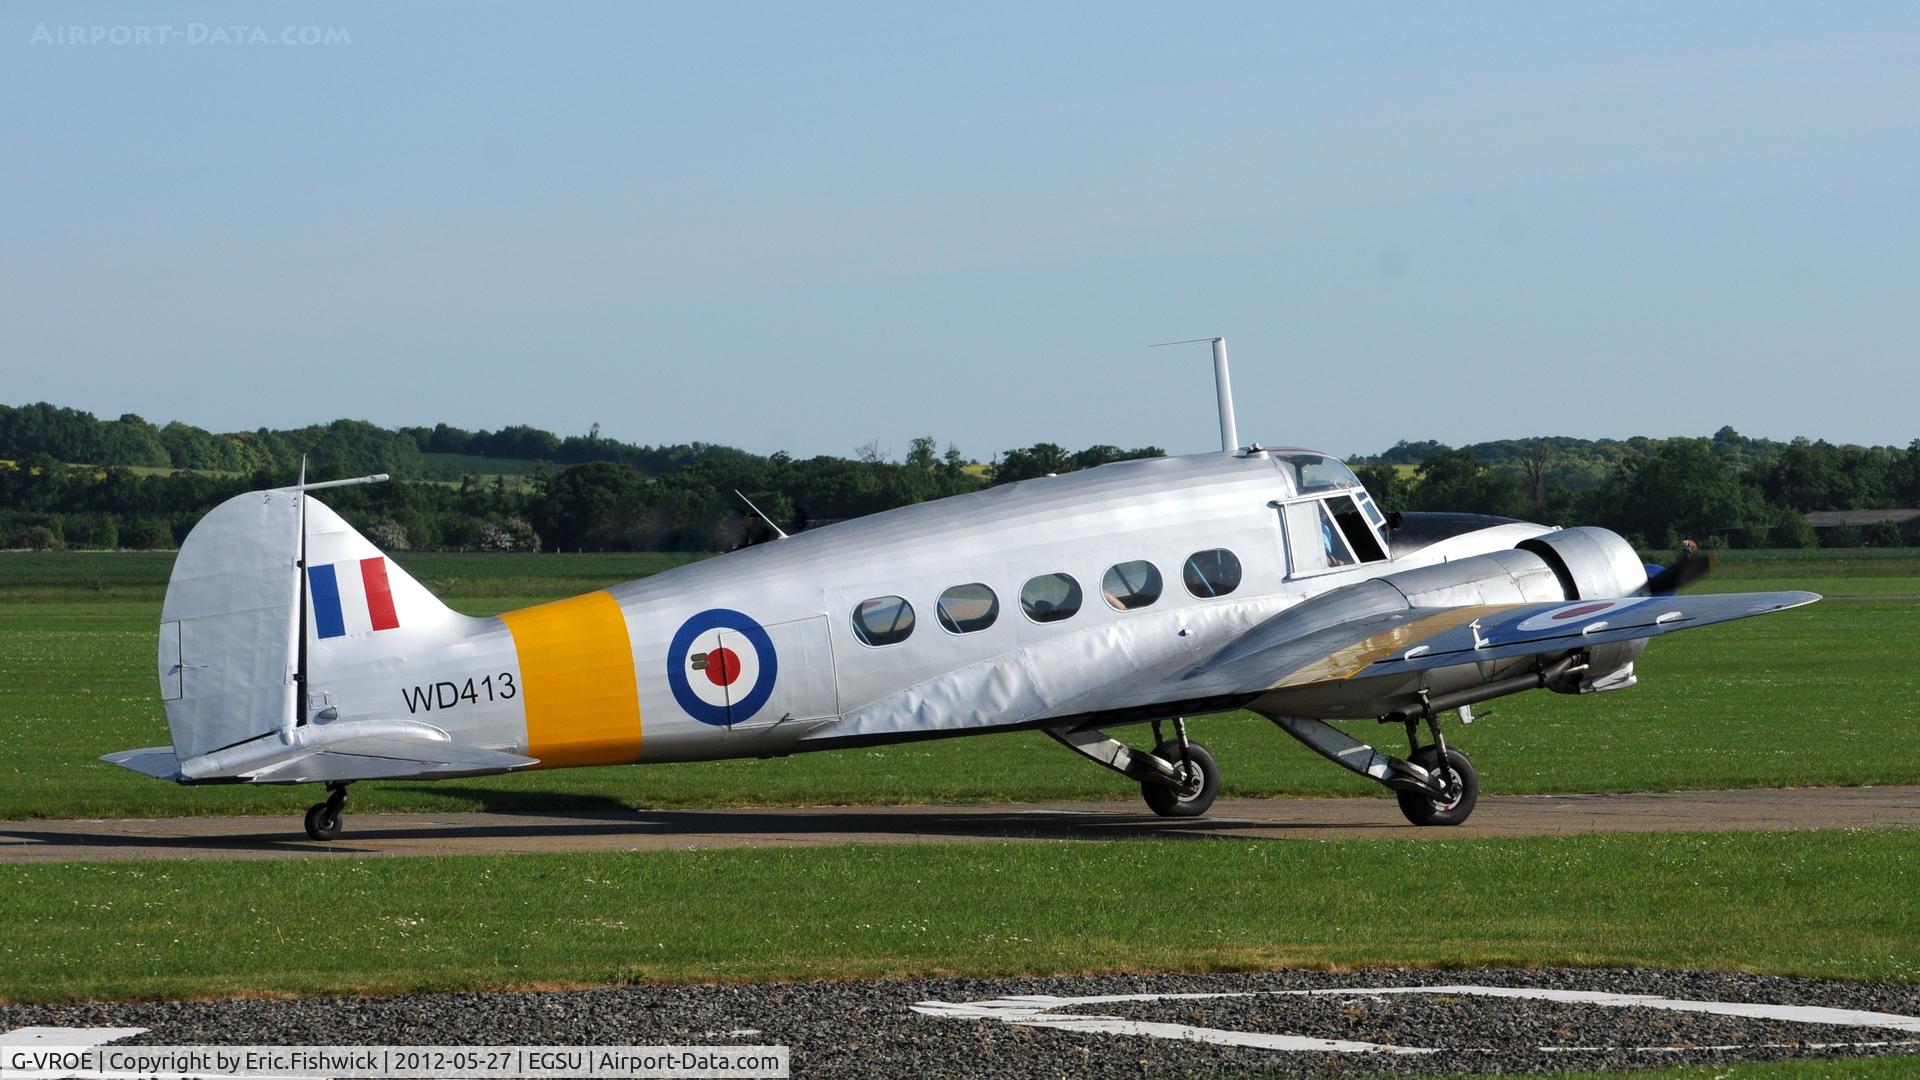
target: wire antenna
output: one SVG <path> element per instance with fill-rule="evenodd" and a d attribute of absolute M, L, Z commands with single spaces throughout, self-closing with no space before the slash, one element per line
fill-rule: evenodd
<path fill-rule="evenodd" d="M 1148 346 L 1154 348 L 1210 341 L 1213 354 L 1222 451 L 1230 453 L 1240 448 L 1233 404 L 1227 354 L 1224 337 L 1209 337 L 1161 343 Z"/>

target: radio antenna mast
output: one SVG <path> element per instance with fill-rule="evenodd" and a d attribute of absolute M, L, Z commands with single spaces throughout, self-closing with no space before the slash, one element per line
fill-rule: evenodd
<path fill-rule="evenodd" d="M 734 489 L 735 493 L 748 508 L 773 530 L 776 535 L 776 539 L 784 540 L 789 538 L 788 534 L 783 530 L 738 489 Z"/>
<path fill-rule="evenodd" d="M 1241 446 L 1238 439 L 1229 373 L 1228 358 L 1224 337 L 1216 337 L 1160 343 L 1149 347 L 1161 347 L 1206 341 L 1211 343 L 1213 357 L 1222 451 L 1231 453 Z"/>

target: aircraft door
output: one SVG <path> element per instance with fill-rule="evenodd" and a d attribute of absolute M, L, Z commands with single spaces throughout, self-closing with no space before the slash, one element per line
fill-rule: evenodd
<path fill-rule="evenodd" d="M 733 666 L 716 672 L 725 680 L 731 731 L 748 733 L 767 731 L 782 725 L 838 716 L 837 679 L 825 615 L 767 625 L 757 634 L 729 627 L 719 630 L 715 664 Z M 795 727 L 796 737 L 805 727 Z"/>

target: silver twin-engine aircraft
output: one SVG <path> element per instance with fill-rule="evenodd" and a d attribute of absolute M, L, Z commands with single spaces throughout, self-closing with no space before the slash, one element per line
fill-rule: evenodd
<path fill-rule="evenodd" d="M 1457 825 L 1473 811 L 1479 783 L 1466 755 L 1445 745 L 1443 714 L 1528 689 L 1580 695 L 1634 686 L 1634 661 L 1654 635 L 1813 603 L 1808 592 L 1673 596 L 1705 560 L 1647 568 L 1624 539 L 1601 528 L 1560 528 L 1474 515 L 1382 513 L 1342 461 L 1314 451 L 1238 445 L 1218 342 L 1223 451 L 1121 463 L 999 486 L 803 532 L 582 596 L 480 619 L 453 612 L 312 494 L 322 483 L 239 495 L 208 513 L 180 548 L 162 610 L 157 672 L 173 745 L 108 754 L 103 760 L 178 783 L 326 784 L 330 797 L 308 810 L 305 829 L 317 840 L 338 837 L 348 784 L 362 780 L 427 780 L 549 768 L 758 757 L 1032 728 L 1139 784 L 1147 804 L 1162 816 L 1202 815 L 1218 792 L 1219 768 L 1182 719 L 1192 714 L 1249 708 L 1333 762 L 1392 788 L 1406 817 L 1419 825 Z M 1327 721 L 1387 721 L 1405 727 L 1411 753 L 1396 758 Z M 1150 751 L 1114 739 L 1105 729 L 1151 723 Z"/>

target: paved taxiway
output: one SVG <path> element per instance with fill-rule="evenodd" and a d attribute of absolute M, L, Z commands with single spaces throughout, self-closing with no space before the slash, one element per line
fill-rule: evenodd
<path fill-rule="evenodd" d="M 1861 827 L 1920 827 L 1920 786 L 1590 795 L 1487 797 L 1465 827 L 1421 829 L 1406 824 L 1391 800 L 1375 798 L 1221 800 L 1203 819 L 1161 819 L 1144 812 L 1137 802 L 519 813 L 374 814 L 348 813 L 345 837 L 329 844 L 308 841 L 294 816 L 0 822 L 0 862 L 157 859 L 382 856 L 880 844 L 1145 838 L 1327 839 L 1331 838 L 1442 839 L 1660 831 L 1705 831 Z"/>

